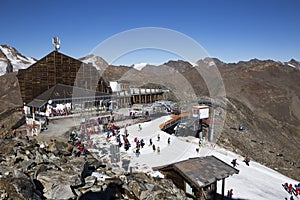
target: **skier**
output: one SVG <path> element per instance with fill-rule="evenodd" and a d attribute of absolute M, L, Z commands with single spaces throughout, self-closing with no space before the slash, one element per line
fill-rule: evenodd
<path fill-rule="evenodd" d="M 157 141 L 160 141 L 160 134 L 158 132 Z"/>
<path fill-rule="evenodd" d="M 157 149 L 157 153 L 160 154 L 160 147 L 158 145 Z"/>
<path fill-rule="evenodd" d="M 138 127 L 139 127 L 139 131 L 143 130 L 142 129 L 141 124 L 139 124 Z"/>
<path fill-rule="evenodd" d="M 168 139 L 168 145 L 170 145 L 170 136 Z"/>
<path fill-rule="evenodd" d="M 196 148 L 196 152 L 199 153 L 199 148 Z"/>
<path fill-rule="evenodd" d="M 152 140 L 151 137 L 149 141 L 150 145 L 148 146 L 152 146 L 153 142 L 152 144 Z"/>

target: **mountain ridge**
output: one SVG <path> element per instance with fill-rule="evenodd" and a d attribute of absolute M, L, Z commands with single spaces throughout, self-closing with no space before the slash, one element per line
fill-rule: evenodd
<path fill-rule="evenodd" d="M 279 65 L 287 67 L 295 68 L 300 70 L 300 62 L 294 59 L 293 58 L 286 62 L 280 61 L 275 61 L 270 59 L 264 60 L 253 58 L 247 61 L 229 62 L 227 63 L 217 58 L 213 57 L 205 57 L 207 58 L 200 59 L 195 63 L 191 63 L 187 61 L 181 60 L 170 60 L 160 65 L 152 65 L 144 63 L 138 63 L 128 66 L 122 65 L 122 67 L 132 67 L 138 70 L 142 70 L 148 66 L 159 66 L 166 65 L 182 73 L 196 66 L 196 64 L 200 66 L 206 65 L 207 66 L 228 67 L 228 66 L 232 67 L 237 66 L 239 67 L 244 66 L 246 67 L 264 65 Z M 0 75 L 4 75 L 7 71 L 7 67 L 12 67 L 12 71 L 17 71 L 20 69 L 26 69 L 37 61 L 35 58 L 30 57 L 26 56 L 21 53 L 15 48 L 8 45 L 0 45 Z M 85 56 L 77 59 L 87 64 L 91 64 L 95 67 L 101 72 L 105 71 L 109 66 L 121 67 L 119 66 L 111 65 L 105 61 L 102 57 L 93 54 L 89 54 Z"/>

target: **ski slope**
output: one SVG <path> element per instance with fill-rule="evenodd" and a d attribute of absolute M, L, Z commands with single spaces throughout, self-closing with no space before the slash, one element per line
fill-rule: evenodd
<path fill-rule="evenodd" d="M 233 198 L 236 199 L 251 199 L 255 200 L 272 199 L 285 199 L 285 197 L 290 198 L 290 195 L 283 189 L 282 184 L 286 182 L 296 184 L 300 181 L 293 180 L 279 173 L 256 162 L 252 161 L 248 167 L 243 161 L 242 163 L 243 157 L 232 152 L 206 142 L 205 146 L 201 148 L 199 153 L 195 152 L 198 147 L 198 138 L 178 138 L 175 136 L 170 135 L 160 130 L 159 125 L 170 119 L 170 116 L 166 116 L 155 120 L 141 124 L 143 130 L 140 130 L 137 124 L 127 127 L 129 135 L 128 139 L 131 143 L 131 147 L 127 153 L 122 145 L 121 150 L 121 159 L 130 159 L 130 165 L 135 170 L 150 173 L 152 167 L 160 166 L 187 159 L 192 157 L 212 155 L 217 157 L 230 165 L 232 159 L 237 158 L 239 174 L 234 175 L 226 179 L 225 184 L 225 192 L 232 188 L 234 193 Z M 135 144 L 134 139 L 136 136 L 139 140 L 143 139 L 146 144 L 141 150 L 138 158 L 134 152 Z M 160 153 L 154 152 L 149 144 L 150 137 L 151 138 L 156 147 L 160 146 Z M 92 138 L 102 144 L 105 140 L 105 135 L 94 135 Z M 218 183 L 218 193 L 221 193 L 221 180 Z M 172 142 L 168 145 L 167 141 L 170 136 Z M 115 139 L 111 138 L 109 143 L 115 143 Z M 160 141 L 157 141 L 158 133 L 160 136 Z M 125 129 L 121 129 L 121 133 L 122 135 Z"/>

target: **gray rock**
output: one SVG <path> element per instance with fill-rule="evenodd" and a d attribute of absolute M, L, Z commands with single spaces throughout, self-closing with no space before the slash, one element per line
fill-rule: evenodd
<path fill-rule="evenodd" d="M 40 192 L 35 189 L 34 185 L 29 179 L 23 178 L 0 178 L 0 186 L 1 190 L 6 191 L 3 193 L 7 193 L 7 195 L 9 198 L 10 199 L 21 199 L 28 200 L 26 199 L 37 200 L 41 200 L 42 198 L 42 196 Z"/>
<path fill-rule="evenodd" d="M 153 195 L 150 191 L 146 190 L 144 191 L 142 191 L 139 197 L 140 200 L 155 200 L 154 196 Z"/>
<path fill-rule="evenodd" d="M 40 181 L 44 188 L 43 190 L 44 194 L 45 197 L 51 199 L 67 199 L 75 197 L 75 196 L 72 191 L 70 186 L 73 185 L 77 185 L 82 182 L 81 181 L 79 175 L 74 173 L 75 174 L 70 174 L 52 169 L 40 172 L 37 176 L 37 180 Z"/>
<path fill-rule="evenodd" d="M 51 189 L 44 193 L 44 196 L 48 199 L 68 199 L 77 197 L 73 193 L 71 189 L 70 185 L 60 184 L 56 184 L 58 185 L 53 185 L 53 187 Z"/>
<path fill-rule="evenodd" d="M 154 185 L 149 183 L 148 183 L 144 185 L 146 186 L 144 187 L 146 187 L 148 191 L 153 191 L 154 189 Z"/>
<path fill-rule="evenodd" d="M 97 178 L 93 176 L 89 176 L 85 178 L 85 184 L 82 188 L 86 189 L 92 187 L 95 183 L 97 179 Z"/>

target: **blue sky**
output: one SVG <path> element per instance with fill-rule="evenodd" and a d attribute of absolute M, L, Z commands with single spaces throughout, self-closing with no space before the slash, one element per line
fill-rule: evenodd
<path fill-rule="evenodd" d="M 54 49 L 50 41 L 53 36 L 58 36 L 61 41 L 61 52 L 76 58 L 84 56 L 91 52 L 97 45 L 115 34 L 131 29 L 145 27 L 160 27 L 174 30 L 184 34 L 198 42 L 212 57 L 216 57 L 226 62 L 236 62 L 240 60 L 248 60 L 254 58 L 287 61 L 293 58 L 300 60 L 300 1 L 294 0 L 279 1 L 273 0 L 219 0 L 161 1 L 163 0 L 143 1 L 126 0 L 96 1 L 88 0 L 84 1 L 66 0 L 61 1 L 21 0 L 1 1 L 1 21 L 0 44 L 7 44 L 16 48 L 25 55 L 34 57 L 38 59 L 44 56 Z M 123 64 L 128 65 L 133 63 L 144 62 L 156 63 L 165 61 L 169 59 L 176 59 L 176 55 L 154 51 L 149 51 L 132 53 L 117 60 L 115 64 Z"/>

